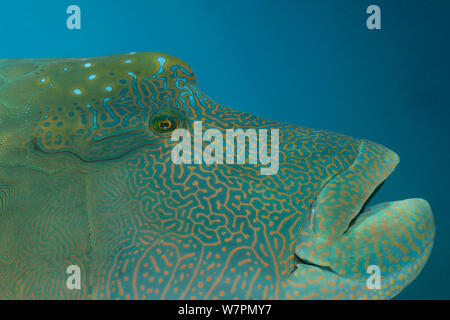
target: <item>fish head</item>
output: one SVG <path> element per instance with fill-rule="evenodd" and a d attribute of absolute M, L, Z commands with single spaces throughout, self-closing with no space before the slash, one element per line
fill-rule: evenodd
<path fill-rule="evenodd" d="M 430 253 L 434 237 L 434 223 L 429 204 L 420 198 L 386 203 L 366 208 L 365 203 L 399 163 L 399 157 L 389 149 L 367 140 L 265 119 L 218 104 L 197 88 L 195 76 L 188 65 L 175 57 L 159 53 L 133 53 L 121 55 L 82 59 L 48 59 L 4 62 L 0 70 L 0 131 L 4 147 L 0 149 L 0 165 L 14 169 L 18 164 L 46 172 L 45 179 L 67 187 L 58 189 L 53 197 L 67 199 L 62 205 L 69 216 L 76 215 L 82 223 L 68 226 L 82 240 L 73 245 L 64 256 L 76 257 L 83 270 L 90 270 L 91 283 L 75 294 L 64 292 L 60 294 L 80 298 L 257 298 L 261 299 L 340 298 L 383 298 L 395 296 L 418 275 Z M 48 218 L 62 209 L 56 206 L 46 210 Z M 63 280 L 64 270 L 55 268 L 53 276 Z M 379 279 L 372 284 L 370 270 L 379 271 Z"/>
<path fill-rule="evenodd" d="M 179 67 L 186 66 L 179 60 L 173 57 L 156 54 L 136 54 L 120 55 L 96 58 L 72 59 L 9 60 L 4 62 L 0 71 L 5 84 L 0 87 L 2 120 L 1 129 L 11 136 L 15 134 L 17 143 L 9 142 L 17 149 L 27 150 L 34 149 L 47 154 L 70 154 L 85 162 L 93 162 L 117 159 L 132 151 L 147 145 L 156 144 L 159 137 L 149 126 L 150 118 L 166 113 L 180 119 L 180 126 L 186 117 L 186 113 L 171 104 L 171 97 L 176 93 L 172 83 L 176 80 L 157 78 L 163 71 L 163 64 L 170 63 Z"/>

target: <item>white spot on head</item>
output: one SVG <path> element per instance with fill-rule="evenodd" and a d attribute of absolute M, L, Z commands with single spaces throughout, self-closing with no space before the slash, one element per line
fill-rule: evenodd
<path fill-rule="evenodd" d="M 45 82 L 46 80 L 46 78 L 43 78 L 39 81 L 41 82 Z"/>
<path fill-rule="evenodd" d="M 64 66 L 63 71 L 67 71 L 68 69 L 69 68 L 65 67 Z"/>
<path fill-rule="evenodd" d="M 79 89 L 74 89 L 73 92 L 75 94 L 79 95 L 83 92 Z"/>
<path fill-rule="evenodd" d="M 95 79 L 96 78 L 96 74 L 92 74 L 90 75 L 89 75 L 88 79 L 91 80 Z"/>
<path fill-rule="evenodd" d="M 132 60 L 127 60 L 123 62 L 127 64 L 132 62 Z"/>
<path fill-rule="evenodd" d="M 112 87 L 110 86 L 106 86 L 105 89 L 107 92 L 111 92 L 112 91 Z"/>
<path fill-rule="evenodd" d="M 85 63 L 84 66 L 86 68 L 88 68 L 93 65 L 90 63 Z"/>
<path fill-rule="evenodd" d="M 166 61 L 167 60 L 163 57 L 158 57 L 157 60 L 160 64 L 162 67 Z"/>

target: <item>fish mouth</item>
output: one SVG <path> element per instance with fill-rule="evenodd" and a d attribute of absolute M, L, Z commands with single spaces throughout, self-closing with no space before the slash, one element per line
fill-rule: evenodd
<path fill-rule="evenodd" d="M 318 193 L 301 228 L 295 250 L 295 258 L 298 264 L 311 265 L 338 276 L 350 279 L 363 280 L 367 278 L 367 268 L 371 265 L 379 266 L 387 280 L 402 273 L 411 274 L 408 281 L 412 280 L 420 271 L 429 255 L 433 244 L 435 228 L 433 218 L 429 204 L 424 199 L 409 199 L 368 206 L 370 201 L 399 163 L 399 156 L 389 149 L 366 140 L 361 140 L 358 153 L 351 165 L 328 181 Z"/>

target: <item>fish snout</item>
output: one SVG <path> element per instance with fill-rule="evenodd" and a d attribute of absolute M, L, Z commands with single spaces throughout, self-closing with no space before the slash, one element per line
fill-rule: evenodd
<path fill-rule="evenodd" d="M 359 148 L 359 152 L 351 165 L 326 183 L 318 194 L 301 228 L 294 255 L 298 261 L 296 270 L 290 278 L 295 287 L 300 281 L 319 279 L 309 290 L 318 290 L 317 297 L 322 289 L 328 290 L 336 284 L 349 290 L 340 290 L 341 298 L 390 298 L 397 294 L 419 274 L 430 254 L 434 239 L 435 227 L 430 205 L 424 199 L 411 199 L 400 201 L 387 202 L 366 208 L 366 203 L 381 184 L 392 172 L 399 162 L 399 157 L 389 149 L 362 139 Z M 373 269 L 379 270 L 380 287 L 374 291 L 367 283 Z"/>

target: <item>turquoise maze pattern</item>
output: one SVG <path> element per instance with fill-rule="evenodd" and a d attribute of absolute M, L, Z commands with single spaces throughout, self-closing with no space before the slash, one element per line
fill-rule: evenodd
<path fill-rule="evenodd" d="M 383 299 L 395 296 L 419 274 L 430 254 L 434 237 L 434 221 L 428 203 L 420 198 L 386 203 L 366 208 L 364 204 L 377 187 L 389 176 L 400 160 L 395 153 L 377 144 L 326 131 L 306 128 L 267 120 L 217 104 L 197 89 L 195 76 L 188 65 L 175 57 L 158 53 L 131 53 L 120 55 L 79 59 L 0 59 L 0 299 Z M 170 156 L 175 143 L 169 139 L 173 128 L 192 130 L 193 121 L 202 121 L 205 129 L 280 129 L 280 166 L 277 175 L 260 175 L 260 164 L 175 165 Z M 68 265 L 78 265 L 81 270 L 81 290 L 69 290 L 66 285 Z M 381 290 L 367 289 L 368 265 L 378 265 L 381 271 Z M 154 130 L 165 117 L 166 133 Z"/>

